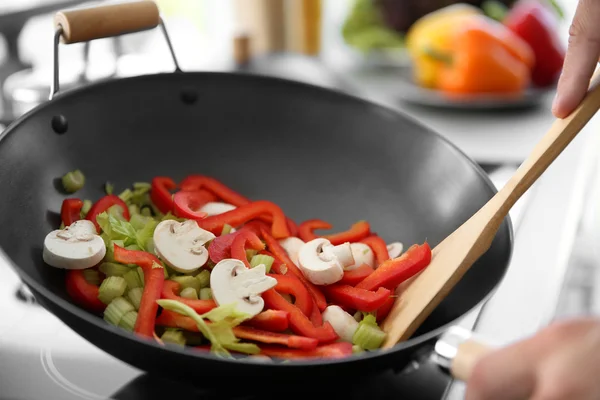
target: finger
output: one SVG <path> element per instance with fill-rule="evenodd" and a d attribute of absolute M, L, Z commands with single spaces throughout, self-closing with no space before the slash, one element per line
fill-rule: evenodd
<path fill-rule="evenodd" d="M 541 354 L 537 343 L 529 339 L 494 352 L 484 358 L 477 364 L 471 378 L 467 381 L 466 400 L 523 400 L 529 398 L 535 388 L 536 366 Z"/>
<path fill-rule="evenodd" d="M 580 0 L 569 32 L 569 43 L 563 69 L 558 84 L 556 97 L 552 109 L 555 116 L 561 118 L 568 116 L 581 102 L 587 91 L 590 80 L 600 56 L 600 29 L 598 29 L 598 21 L 600 21 L 600 0 Z"/>

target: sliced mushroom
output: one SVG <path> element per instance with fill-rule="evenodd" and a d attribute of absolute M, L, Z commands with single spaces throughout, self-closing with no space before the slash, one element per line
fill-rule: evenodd
<path fill-rule="evenodd" d="M 208 250 L 203 246 L 209 241 L 214 239 L 215 235 L 208 231 L 201 229 L 194 220 L 187 220 L 183 222 L 179 222 L 174 220 L 167 220 L 158 224 L 153 235 L 155 250 L 156 254 L 168 265 L 175 270 L 179 272 L 186 273 L 192 272 L 202 267 L 208 261 Z"/>
<path fill-rule="evenodd" d="M 347 271 L 353 270 L 359 267 L 364 264 L 366 264 L 373 268 L 375 267 L 375 257 L 373 252 L 371 248 L 367 245 L 363 243 L 351 243 L 350 245 L 352 253 L 354 260 L 353 264 L 344 268 Z"/>
<path fill-rule="evenodd" d="M 403 250 L 403 243 L 399 242 L 394 242 L 387 245 L 388 252 L 389 256 L 391 259 L 399 257 L 402 254 Z"/>
<path fill-rule="evenodd" d="M 359 325 L 355 318 L 340 307 L 336 305 L 329 305 L 324 311 L 322 315 L 324 322 L 329 322 L 334 330 L 341 340 L 352 343 L 353 336 Z"/>
<path fill-rule="evenodd" d="M 300 249 L 305 243 L 304 241 L 296 237 L 290 237 L 283 239 L 279 240 L 279 244 L 283 247 L 292 261 L 298 266 L 298 254 Z"/>
<path fill-rule="evenodd" d="M 224 259 L 215 265 L 211 272 L 210 279 L 210 283 L 214 301 L 219 305 L 226 305 L 235 303 L 236 307 L 239 312 L 247 314 L 253 317 L 261 312 L 264 307 L 264 302 L 261 296 L 262 293 L 276 286 L 277 282 L 274 278 L 266 275 L 266 269 L 264 263 L 250 269 L 246 268 L 242 261 L 235 259 Z"/>
<path fill-rule="evenodd" d="M 219 215 L 237 208 L 233 205 L 222 202 L 209 202 L 202 206 L 199 211 L 207 213 L 209 217 L 210 216 Z"/>
<path fill-rule="evenodd" d="M 104 257 L 106 253 L 106 247 L 102 238 L 98 235 L 94 224 L 88 220 L 79 220 L 62 230 L 55 230 L 49 233 L 44 240 L 43 259 L 48 265 L 58 268 L 69 269 L 83 269 L 92 267 L 99 263 Z"/>
<path fill-rule="evenodd" d="M 347 243 L 337 246 L 333 246 L 326 238 L 317 238 L 303 245 L 300 249 L 298 257 L 299 261 L 299 266 L 302 272 L 307 279 L 314 284 L 319 285 L 327 285 L 335 283 L 342 279 L 344 271 L 343 267 L 354 262 L 351 253 L 350 247 Z"/>

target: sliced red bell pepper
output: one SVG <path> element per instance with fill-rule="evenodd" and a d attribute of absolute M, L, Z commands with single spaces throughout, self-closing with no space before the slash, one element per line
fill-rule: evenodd
<path fill-rule="evenodd" d="M 346 231 L 324 236 L 327 239 L 334 245 L 338 245 L 347 242 L 353 243 L 354 242 L 358 242 L 370 235 L 370 226 L 368 222 L 364 221 L 360 221 L 352 225 L 350 229 Z"/>
<path fill-rule="evenodd" d="M 207 195 L 212 196 L 211 192 L 203 191 L 179 191 L 173 195 L 173 212 L 175 216 L 182 218 L 197 220 L 203 219 L 209 214 L 199 211 L 203 205 L 209 202 Z"/>
<path fill-rule="evenodd" d="M 313 219 L 302 222 L 298 228 L 298 235 L 304 242 L 308 242 L 317 238 L 319 236 L 314 233 L 314 229 L 315 230 L 319 229 L 326 230 L 332 229 L 332 225 L 324 221 L 317 219 Z"/>
<path fill-rule="evenodd" d="M 241 226 L 241 229 L 246 229 L 251 231 L 258 235 L 262 234 L 261 233 L 261 227 L 266 229 L 268 232 L 270 229 L 270 225 L 267 223 L 261 220 L 253 220 Z"/>
<path fill-rule="evenodd" d="M 331 359 L 332 358 L 342 358 L 350 356 L 353 354 L 352 344 L 347 342 L 341 342 L 319 346 L 313 350 L 308 350 L 292 349 L 275 346 L 265 346 L 267 345 L 260 346 L 261 350 L 260 354 L 272 357 L 284 359 L 302 359 L 325 358 Z"/>
<path fill-rule="evenodd" d="M 356 285 L 362 281 L 371 274 L 375 270 L 367 264 L 363 264 L 357 268 L 349 271 L 345 271 L 342 279 L 338 283 L 352 286 Z"/>
<path fill-rule="evenodd" d="M 313 299 L 306 287 L 297 277 L 291 274 L 287 275 L 273 274 L 267 274 L 278 281 L 274 289 L 279 293 L 287 294 L 293 296 L 295 305 L 308 317 L 310 317 L 313 309 Z"/>
<path fill-rule="evenodd" d="M 203 314 L 217 307 L 217 304 L 212 300 L 197 300 L 184 298 L 179 296 L 179 294 L 181 287 L 179 283 L 171 280 L 166 280 L 164 283 L 161 295 L 165 299 L 175 300 L 187 305 L 193 309 L 199 314 Z"/>
<path fill-rule="evenodd" d="M 169 310 L 163 309 L 159 315 L 156 320 L 156 325 L 165 327 L 178 328 L 191 332 L 199 332 L 196 322 L 191 318 Z"/>
<path fill-rule="evenodd" d="M 91 312 L 98 313 L 102 313 L 107 306 L 98 299 L 99 290 L 98 286 L 88 283 L 85 278 L 82 270 L 68 270 L 66 274 L 66 291 L 75 303 Z"/>
<path fill-rule="evenodd" d="M 209 256 L 211 260 L 215 263 L 217 263 L 224 259 L 231 258 L 231 246 L 233 242 L 236 237 L 241 231 L 241 230 L 221 236 L 218 236 L 212 240 L 208 248 Z"/>
<path fill-rule="evenodd" d="M 129 222 L 130 216 L 127 204 L 116 195 L 108 195 L 103 197 L 95 203 L 91 207 L 86 217 L 89 220 L 94 223 L 98 232 L 100 232 L 101 228 L 98 223 L 96 219 L 98 215 L 106 211 L 110 208 L 115 205 L 120 206 L 122 210 L 122 216 Z"/>
<path fill-rule="evenodd" d="M 394 291 L 398 285 L 420 272 L 428 266 L 431 260 L 431 249 L 427 242 L 422 245 L 412 245 L 404 254 L 397 258 L 388 260 L 379 266 L 375 271 L 356 286 L 356 288 L 371 290 L 376 290 L 383 287 Z"/>
<path fill-rule="evenodd" d="M 298 227 L 295 221 L 288 217 L 286 218 L 287 222 L 288 230 L 289 230 L 290 236 L 297 237 L 298 235 Z"/>
<path fill-rule="evenodd" d="M 286 266 L 287 271 L 276 272 L 281 273 L 285 275 L 289 270 L 304 284 L 311 294 L 319 310 L 322 311 L 328 306 L 324 295 L 317 287 L 306 279 L 301 271 L 293 262 L 290 258 L 287 253 L 275 238 L 268 233 L 265 229 L 261 229 L 261 233 L 263 238 L 266 243 L 267 247 L 274 257 Z"/>
<path fill-rule="evenodd" d="M 380 237 L 376 235 L 371 235 L 361 240 L 361 243 L 367 244 L 371 248 L 374 253 L 377 265 L 379 265 L 386 261 L 390 259 L 388 250 L 386 242 Z"/>
<path fill-rule="evenodd" d="M 318 339 L 301 336 L 270 332 L 256 329 L 251 327 L 238 326 L 232 329 L 234 334 L 237 338 L 268 344 L 277 344 L 297 349 L 312 350 L 316 348 L 318 344 Z"/>
<path fill-rule="evenodd" d="M 323 325 L 323 321 L 321 312 L 317 306 L 313 298 L 313 305 L 310 317 L 309 318 L 315 327 L 319 327 Z"/>
<path fill-rule="evenodd" d="M 390 296 L 390 298 L 380 307 L 376 310 L 376 319 L 378 323 L 382 322 L 389 314 L 394 304 L 396 297 L 392 296 Z"/>
<path fill-rule="evenodd" d="M 246 251 L 246 245 L 248 244 L 251 249 L 258 250 L 263 250 L 265 246 L 264 244 L 257 235 L 257 234 L 249 230 L 242 230 L 234 238 L 230 248 L 231 256 L 233 258 L 243 261 L 247 268 L 252 268 L 247 258 Z"/>
<path fill-rule="evenodd" d="M 287 330 L 289 326 L 289 313 L 285 311 L 277 310 L 265 310 L 249 320 L 244 322 L 243 325 L 247 325 L 259 329 L 274 332 L 281 332 Z"/>
<path fill-rule="evenodd" d="M 236 192 L 214 178 L 202 175 L 190 175 L 181 182 L 181 189 L 185 191 L 196 191 L 201 189 L 205 189 L 213 193 L 222 200 L 222 201 L 238 207 L 251 203 L 251 200 Z"/>
<path fill-rule="evenodd" d="M 360 311 L 369 312 L 374 311 L 383 305 L 390 297 L 392 293 L 389 289 L 380 287 L 377 291 L 371 291 L 341 284 L 333 284 L 325 287 L 324 290 L 331 302 L 355 309 Z"/>
<path fill-rule="evenodd" d="M 155 323 L 158 306 L 156 301 L 160 299 L 163 288 L 164 280 L 164 269 L 157 257 L 150 253 L 133 250 L 127 250 L 114 244 L 114 257 L 117 262 L 124 264 L 136 264 L 144 271 L 144 287 L 135 325 L 134 332 L 142 336 L 152 338 L 154 333 Z"/>
<path fill-rule="evenodd" d="M 255 218 L 259 217 L 263 214 L 270 214 L 273 218 L 273 223 L 271 228 L 271 232 L 274 237 L 278 239 L 289 237 L 289 232 L 285 215 L 279 206 L 269 201 L 261 200 L 238 207 L 233 210 L 221 214 L 208 217 L 202 220 L 198 221 L 199 226 L 204 229 L 210 231 L 214 234 L 220 234 L 224 225 L 228 224 L 235 227 L 250 221 Z"/>
<path fill-rule="evenodd" d="M 171 178 L 167 177 L 154 177 L 151 183 L 150 198 L 152 202 L 158 209 L 161 213 L 166 214 L 173 210 L 173 197 L 170 191 L 176 189 L 177 185 Z"/>
<path fill-rule="evenodd" d="M 70 198 L 63 201 L 61 208 L 61 220 L 65 226 L 69 226 L 73 223 L 81 219 L 81 210 L 83 206 L 83 201 L 77 198 Z"/>
<path fill-rule="evenodd" d="M 298 307 L 290 303 L 284 298 L 274 289 L 270 289 L 262 294 L 263 299 L 267 307 L 271 309 L 280 310 L 288 312 L 290 316 L 289 319 L 290 329 L 295 333 L 302 336 L 318 339 L 320 343 L 327 343 L 335 341 L 339 338 L 328 321 L 321 326 L 317 327 L 306 316 Z"/>

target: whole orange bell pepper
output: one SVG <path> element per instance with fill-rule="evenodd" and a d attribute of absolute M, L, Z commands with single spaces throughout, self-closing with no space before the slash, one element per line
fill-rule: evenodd
<path fill-rule="evenodd" d="M 530 83 L 531 77 L 531 71 L 535 62 L 535 56 L 529 44 L 501 24 L 484 16 L 472 16 L 456 29 L 453 39 L 454 44 L 450 52 L 446 57 L 445 64 L 440 72 L 438 89 L 451 94 L 512 93 L 522 92 Z"/>

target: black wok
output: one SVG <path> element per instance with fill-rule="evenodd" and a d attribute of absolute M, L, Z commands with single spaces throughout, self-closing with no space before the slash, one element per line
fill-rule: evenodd
<path fill-rule="evenodd" d="M 389 369 L 400 370 L 458 319 L 485 299 L 500 282 L 509 264 L 512 246 L 511 222 L 506 218 L 488 252 L 476 263 L 409 341 L 397 345 L 393 350 L 339 360 L 271 364 L 221 359 L 205 353 L 163 347 L 106 324 L 102 319 L 72 304 L 64 288 L 64 271 L 46 266 L 42 260 L 42 245 L 45 235 L 59 225 L 58 212 L 65 196 L 56 189 L 55 180 L 69 170 L 82 169 L 88 181 L 77 197 L 95 199 L 103 196 L 103 184 L 109 179 L 117 189 L 163 174 L 177 180 L 193 172 L 213 176 L 252 199 L 266 199 L 276 202 L 296 221 L 322 217 L 341 231 L 357 220 L 366 219 L 385 241 L 401 241 L 408 245 L 428 240 L 432 247 L 457 228 L 492 197 L 496 190 L 481 169 L 455 146 L 405 115 L 351 96 L 309 85 L 280 79 L 228 73 L 182 73 L 178 72 L 98 83 L 60 94 L 22 117 L 7 129 L 0 139 L 0 224 L 0 246 L 40 303 L 84 338 L 113 356 L 150 373 L 191 378 L 199 376 L 269 377 L 272 381 L 345 375 L 346 380 Z"/>

